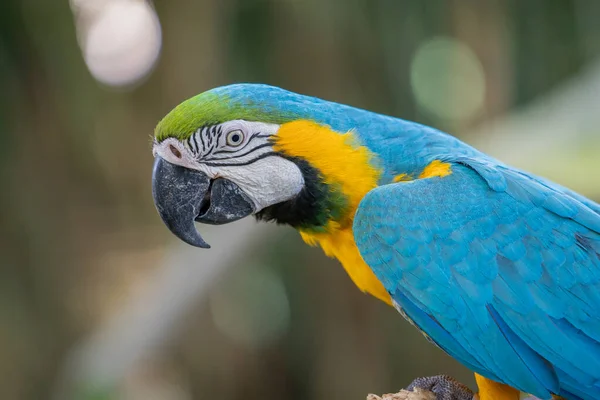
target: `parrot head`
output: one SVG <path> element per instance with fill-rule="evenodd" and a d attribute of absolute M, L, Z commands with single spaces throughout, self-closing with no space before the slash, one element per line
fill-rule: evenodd
<path fill-rule="evenodd" d="M 225 224 L 252 215 L 262 220 L 270 220 L 291 225 L 303 232 L 319 233 L 351 224 L 351 214 L 364 194 L 376 185 L 377 173 L 367 149 L 357 145 L 351 133 L 334 131 L 327 123 L 331 123 L 330 103 L 265 85 L 239 84 L 214 89 L 187 100 L 176 107 L 157 124 L 153 146 L 154 162 L 152 181 L 152 192 L 156 207 L 163 221 L 172 233 L 188 244 L 204 248 L 210 247 L 196 229 L 195 222 L 207 224 Z M 346 179 L 349 174 L 354 178 L 351 183 Z"/>

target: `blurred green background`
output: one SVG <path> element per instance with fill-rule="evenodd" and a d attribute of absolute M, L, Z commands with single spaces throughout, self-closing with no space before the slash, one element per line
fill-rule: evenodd
<path fill-rule="evenodd" d="M 156 122 L 180 101 L 218 85 L 244 81 L 260 82 L 425 123 L 447 131 L 506 161 L 546 176 L 599 200 L 600 136 L 600 2 L 592 0 L 451 0 L 201 0 L 148 2 L 140 0 L 2 0 L 0 8 L 0 399 L 223 399 L 364 399 L 366 394 L 396 391 L 418 376 L 448 373 L 473 387 L 472 374 L 431 345 L 392 309 L 357 290 L 337 262 L 304 245 L 293 229 L 243 222 L 206 231 L 214 250 L 202 251 L 179 244 L 165 229 L 155 211 L 150 193 L 151 153 L 150 139 Z"/>

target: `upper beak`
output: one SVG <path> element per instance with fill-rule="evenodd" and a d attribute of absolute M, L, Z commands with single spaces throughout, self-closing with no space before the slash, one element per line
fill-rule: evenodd
<path fill-rule="evenodd" d="M 233 182 L 220 178 L 212 180 L 204 173 L 179 166 L 168 162 L 157 155 L 154 163 L 152 181 L 152 193 L 157 210 L 163 221 L 172 233 L 185 242 L 191 245 L 204 248 L 210 248 L 196 229 L 194 221 L 210 224 L 222 224 L 234 221 L 254 213 L 254 205 L 250 198 Z"/>

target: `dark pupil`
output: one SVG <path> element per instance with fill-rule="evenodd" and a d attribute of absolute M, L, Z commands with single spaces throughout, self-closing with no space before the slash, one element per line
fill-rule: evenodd
<path fill-rule="evenodd" d="M 232 138 L 232 142 L 237 143 L 240 139 L 240 135 L 238 134 L 234 134 L 233 136 L 232 134 L 231 140 Z"/>

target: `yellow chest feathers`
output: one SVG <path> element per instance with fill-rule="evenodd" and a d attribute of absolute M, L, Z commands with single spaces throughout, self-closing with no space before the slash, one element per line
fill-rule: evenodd
<path fill-rule="evenodd" d="M 339 230 L 334 234 L 310 234 L 301 232 L 301 236 L 305 242 L 311 245 L 320 245 L 326 255 L 337 258 L 342 264 L 348 274 L 359 289 L 372 295 L 392 306 L 391 298 L 381 282 L 377 279 L 373 272 L 363 260 L 355 243 L 351 228 Z"/>
<path fill-rule="evenodd" d="M 295 157 L 302 158 L 319 170 L 326 184 L 338 185 L 347 198 L 347 212 L 338 220 L 329 222 L 324 232 L 316 232 L 300 231 L 303 240 L 310 245 L 319 245 L 328 256 L 337 258 L 359 289 L 370 294 L 391 305 L 391 298 L 381 283 L 361 257 L 353 237 L 352 228 L 353 218 L 360 202 L 365 195 L 376 186 L 381 172 L 374 165 L 372 155 L 365 147 L 358 145 L 351 132 L 340 134 L 324 126 L 308 121 L 295 121 L 281 125 L 276 137 L 274 149 Z"/>

